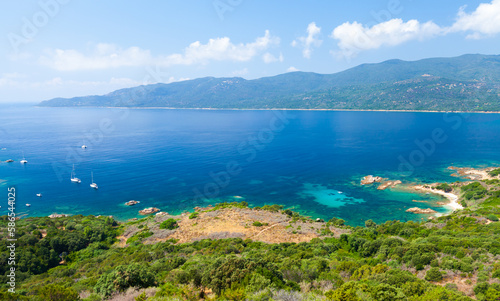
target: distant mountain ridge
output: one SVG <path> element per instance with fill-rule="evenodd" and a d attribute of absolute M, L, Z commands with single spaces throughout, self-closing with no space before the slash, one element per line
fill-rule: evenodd
<path fill-rule="evenodd" d="M 432 58 L 414 61 L 391 60 L 374 64 L 364 64 L 335 74 L 320 74 L 309 72 L 294 72 L 251 80 L 247 80 L 239 77 L 227 78 L 208 77 L 167 84 L 155 84 L 117 90 L 105 95 L 68 98 L 56 98 L 41 102 L 40 106 L 90 106 L 135 107 L 202 108 L 237 109 L 372 109 L 395 110 L 445 110 L 468 111 L 500 111 L 500 55 L 468 54 L 452 58 Z"/>

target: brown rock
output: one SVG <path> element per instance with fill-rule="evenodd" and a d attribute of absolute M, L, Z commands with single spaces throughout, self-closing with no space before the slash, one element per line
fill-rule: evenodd
<path fill-rule="evenodd" d="M 407 209 L 406 212 L 411 212 L 417 214 L 430 214 L 435 213 L 437 212 L 429 208 L 425 209 L 423 209 L 416 207 L 412 207 L 414 208 Z"/>
<path fill-rule="evenodd" d="M 395 180 L 397 181 L 387 181 L 383 183 L 378 187 L 376 188 L 379 190 L 384 190 L 389 187 L 395 187 L 397 185 L 403 183 L 399 180 Z"/>
<path fill-rule="evenodd" d="M 149 207 L 151 208 L 147 208 L 139 211 L 139 214 L 144 215 L 146 215 L 158 212 L 160 211 L 160 209 L 153 207 Z"/>
<path fill-rule="evenodd" d="M 375 182 L 380 182 L 384 179 L 381 177 L 369 175 L 362 178 L 361 183 L 362 185 L 371 184 Z"/>
<path fill-rule="evenodd" d="M 136 205 L 137 204 L 141 202 L 139 201 L 132 200 L 127 202 L 126 201 L 125 205 L 130 206 Z"/>

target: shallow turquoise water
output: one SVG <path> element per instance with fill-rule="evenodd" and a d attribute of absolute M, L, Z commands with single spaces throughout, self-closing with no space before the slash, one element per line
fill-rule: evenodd
<path fill-rule="evenodd" d="M 378 191 L 375 185 L 362 186 L 358 183 L 363 176 L 371 174 L 406 182 L 429 183 L 439 181 L 457 181 L 446 168 L 451 165 L 480 167 L 500 164 L 500 114 L 465 114 L 381 112 L 271 111 L 238 111 L 84 108 L 0 107 L 0 171 L 1 187 L 15 185 L 18 191 L 18 213 L 36 216 L 56 213 L 111 215 L 124 219 L 138 216 L 137 211 L 146 207 L 155 206 L 165 211 L 177 213 L 198 206 L 221 201 L 245 200 L 254 205 L 278 203 L 311 216 L 328 219 L 334 216 L 346 219 L 351 225 L 362 224 L 367 218 L 380 222 L 387 220 L 419 220 L 422 216 L 404 212 L 409 207 L 429 207 L 444 214 L 445 208 L 433 206 L 441 197 L 410 193 L 396 189 Z M 82 184 L 70 183 L 70 175 L 73 164 Z M 89 187 L 91 170 L 99 187 L 97 191 Z M 132 199 L 142 201 L 139 205 L 128 207 L 123 204 Z M 7 192 L 0 202 L 4 214 L 7 207 Z M 25 165 L 18 163 L 24 154 L 29 163 Z M 413 200 L 429 200 L 428 204 L 411 202 Z M 42 193 L 43 197 L 37 198 L 35 193 Z M 17 162 L 4 163 L 11 158 Z"/>

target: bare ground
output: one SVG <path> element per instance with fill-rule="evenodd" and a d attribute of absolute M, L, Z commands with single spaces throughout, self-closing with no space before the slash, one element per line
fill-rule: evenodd
<path fill-rule="evenodd" d="M 177 239 L 179 243 L 191 242 L 204 239 L 240 238 L 271 243 L 294 242 L 294 243 L 307 242 L 314 238 L 321 237 L 321 230 L 326 228 L 326 223 L 314 221 L 310 219 L 293 221 L 292 217 L 280 212 L 273 212 L 262 210 L 256 210 L 248 208 L 227 208 L 216 210 L 209 208 L 197 208 L 198 217 L 189 219 L 190 213 L 184 213 L 178 216 L 166 215 L 159 215 L 141 220 L 131 225 L 125 225 L 124 233 L 119 238 L 118 247 L 127 247 L 126 240 L 146 228 L 154 234 L 141 241 L 146 244 L 152 244 L 172 239 Z M 172 217 L 177 220 L 179 228 L 173 230 L 159 229 L 160 223 Z M 328 227 L 334 237 L 338 237 L 349 230 L 332 227 Z M 263 226 L 254 226 L 253 222 L 260 222 Z"/>

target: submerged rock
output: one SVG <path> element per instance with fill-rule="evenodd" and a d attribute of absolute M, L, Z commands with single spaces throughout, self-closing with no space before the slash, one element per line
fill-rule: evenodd
<path fill-rule="evenodd" d="M 389 187 L 394 187 L 402 183 L 400 180 L 395 180 L 397 181 L 387 181 L 381 184 L 377 189 L 380 190 L 384 190 Z"/>

